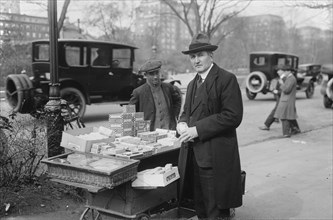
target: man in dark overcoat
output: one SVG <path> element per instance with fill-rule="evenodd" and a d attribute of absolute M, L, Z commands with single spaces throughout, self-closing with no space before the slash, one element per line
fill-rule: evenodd
<path fill-rule="evenodd" d="M 289 65 L 281 64 L 276 67 L 278 75 L 280 76 L 281 92 L 281 97 L 274 115 L 275 118 L 279 118 L 282 122 L 282 129 L 283 137 L 289 138 L 292 134 L 296 134 L 300 133 L 299 125 L 297 121 L 296 102 L 296 91 L 297 81 L 295 77 L 292 72 L 293 68 Z"/>
<path fill-rule="evenodd" d="M 180 180 L 179 196 L 180 202 L 188 197 L 194 196 L 194 205 L 198 219 L 230 219 L 234 214 L 234 208 L 242 206 L 241 166 L 236 131 L 242 120 L 243 114 L 243 108 L 241 92 L 235 75 L 221 68 L 213 62 L 213 52 L 218 46 L 210 44 L 209 39 L 206 34 L 200 33 L 195 35 L 190 45 L 188 51 L 181 52 L 189 55 L 192 64 L 197 73 L 196 77 L 188 84 L 184 110 L 177 126 L 177 130 L 180 135 L 179 139 L 183 144 L 181 148 L 178 165 L 181 179 Z"/>
<path fill-rule="evenodd" d="M 161 82 L 160 74 L 160 70 L 162 65 L 162 61 L 153 59 L 147 61 L 141 66 L 139 71 L 145 75 L 146 79 L 146 83 L 137 88 L 133 90 L 129 103 L 135 105 L 137 112 L 144 112 L 144 120 L 150 120 L 150 131 L 153 131 L 157 128 L 175 130 L 177 122 L 181 107 L 181 96 L 170 83 L 165 83 Z"/>

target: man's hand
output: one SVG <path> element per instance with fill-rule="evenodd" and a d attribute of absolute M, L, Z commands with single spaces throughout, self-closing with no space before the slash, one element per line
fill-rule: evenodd
<path fill-rule="evenodd" d="M 186 122 L 179 122 L 177 125 L 176 129 L 179 134 L 182 134 L 185 130 L 186 128 L 187 130 L 188 126 Z"/>
<path fill-rule="evenodd" d="M 190 128 L 186 128 L 181 134 L 179 138 L 180 141 L 185 143 L 190 141 L 197 137 L 198 137 L 198 135 L 196 127 L 188 127 Z"/>

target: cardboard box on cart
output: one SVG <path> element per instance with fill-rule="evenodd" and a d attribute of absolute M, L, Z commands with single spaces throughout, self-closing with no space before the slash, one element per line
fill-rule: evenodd
<path fill-rule="evenodd" d="M 63 131 L 62 136 L 61 144 L 60 145 L 65 148 L 76 151 L 85 152 L 90 152 L 91 148 L 94 143 L 105 142 L 112 142 L 115 140 L 115 136 L 108 137 L 103 139 L 92 140 L 88 140 L 80 138 L 79 135 L 86 134 L 93 132 L 98 132 L 98 128 L 94 127 L 84 127 L 86 128 L 72 129 L 74 130 Z"/>

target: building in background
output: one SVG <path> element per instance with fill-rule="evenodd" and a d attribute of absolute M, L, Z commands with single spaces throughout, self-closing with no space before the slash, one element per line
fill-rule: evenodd
<path fill-rule="evenodd" d="M 184 46 L 184 42 L 186 46 L 191 38 L 187 28 L 181 20 L 177 17 L 174 14 L 168 6 L 162 2 L 158 0 L 143 0 L 138 8 L 136 9 L 134 31 L 136 36 L 139 37 L 146 38 L 147 36 L 151 36 L 151 46 L 154 52 L 161 53 L 170 53 L 175 51 Z M 194 15 L 188 18 L 194 22 Z M 175 5 L 181 10 L 181 5 Z"/>

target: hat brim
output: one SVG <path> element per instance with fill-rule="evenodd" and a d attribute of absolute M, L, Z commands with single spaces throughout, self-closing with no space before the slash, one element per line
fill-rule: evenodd
<path fill-rule="evenodd" d="M 204 46 L 198 47 L 194 49 L 186 51 L 182 51 L 183 54 L 187 54 L 194 53 L 202 51 L 214 51 L 219 47 L 215 45 L 206 45 Z"/>

